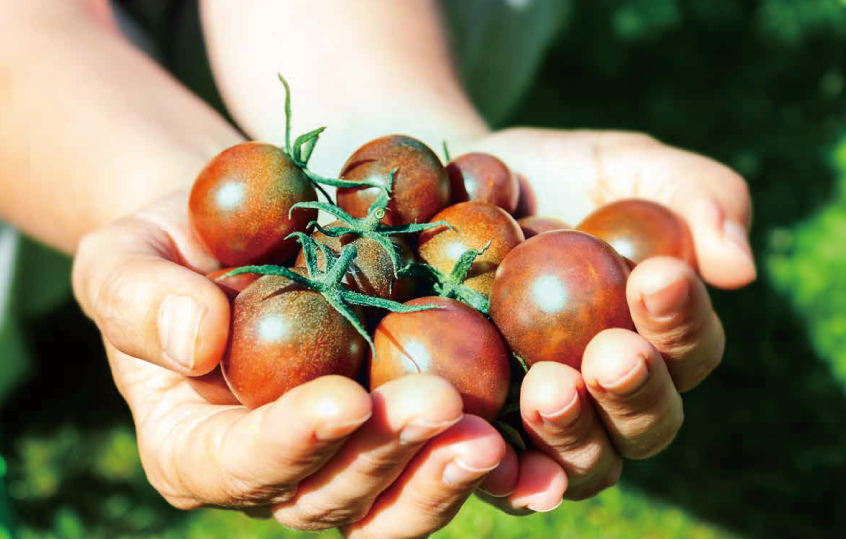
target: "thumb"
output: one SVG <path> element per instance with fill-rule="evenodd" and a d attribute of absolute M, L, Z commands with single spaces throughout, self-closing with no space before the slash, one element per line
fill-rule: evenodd
<path fill-rule="evenodd" d="M 211 281 L 204 276 L 174 262 L 181 258 L 171 237 L 159 227 L 139 220 L 128 220 L 86 236 L 79 245 L 73 271 L 73 283 L 76 296 L 85 311 L 95 322 L 105 338 L 122 353 L 148 361 L 184 375 L 193 376 L 206 374 L 215 368 L 224 352 L 228 338 L 229 304 L 225 294 Z"/>

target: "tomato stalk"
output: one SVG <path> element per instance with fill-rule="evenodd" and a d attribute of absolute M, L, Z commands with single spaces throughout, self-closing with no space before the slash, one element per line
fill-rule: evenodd
<path fill-rule="evenodd" d="M 410 313 L 440 308 L 436 305 L 407 306 L 395 301 L 349 291 L 342 282 L 344 276 L 358 254 L 357 249 L 354 245 L 346 245 L 337 257 L 330 249 L 301 232 L 296 232 L 287 237 L 295 237 L 302 246 L 305 253 L 308 277 L 301 275 L 286 267 L 271 265 L 256 265 L 237 268 L 218 277 L 219 280 L 246 273 L 283 276 L 306 288 L 320 293 L 329 304 L 350 323 L 361 336 L 367 341 L 375 357 L 375 349 L 372 339 L 357 316 L 349 306 L 354 305 L 380 308 L 399 313 Z M 320 249 L 326 260 L 325 272 L 318 268 L 316 257 L 316 249 Z"/>
<path fill-rule="evenodd" d="M 363 218 L 355 218 L 336 205 L 317 201 L 301 202 L 292 206 L 289 215 L 297 208 L 310 208 L 329 213 L 344 223 L 345 226 L 323 227 L 315 221 L 308 223 L 326 236 L 337 237 L 350 234 L 366 238 L 376 242 L 384 248 L 390 257 L 393 267 L 394 277 L 398 277 L 398 271 L 402 267 L 401 256 L 396 246 L 389 238 L 394 235 L 411 234 L 438 227 L 444 226 L 453 229 L 450 224 L 442 221 L 429 223 L 416 223 L 394 226 L 385 225 L 381 221 L 386 214 L 386 210 L 390 201 L 393 181 L 398 169 L 394 168 L 391 172 L 386 185 L 378 185 L 381 192 L 379 197 L 370 207 L 367 215 Z"/>

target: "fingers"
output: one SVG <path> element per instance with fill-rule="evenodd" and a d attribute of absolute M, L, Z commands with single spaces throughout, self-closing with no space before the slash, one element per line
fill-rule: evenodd
<path fill-rule="evenodd" d="M 674 386 L 663 360 L 653 346 L 643 337 L 631 331 L 620 329 L 609 329 L 600 333 L 589 343 L 583 358 L 582 373 L 587 388 L 596 403 L 597 411 L 618 451 L 625 457 L 635 459 L 647 458 L 659 452 L 673 440 L 683 421 L 682 400 Z"/>
<path fill-rule="evenodd" d="M 524 379 L 521 390 L 521 412 L 526 430 L 538 449 L 542 450 L 560 464 L 568 478 L 567 498 L 576 500 L 587 498 L 618 482 L 622 469 L 622 459 L 613 446 L 593 408 L 593 404 L 580 373 L 569 366 L 550 362 L 542 362 L 533 365 Z"/>
<path fill-rule="evenodd" d="M 633 319 L 639 333 L 656 347 L 664 358 L 666 365 L 678 391 L 683 392 L 691 389 L 700 383 L 721 361 L 725 346 L 725 335 L 722 324 L 713 309 L 706 288 L 693 271 L 683 262 L 670 258 L 661 257 L 644 261 L 633 270 L 627 284 L 627 296 Z"/>
<path fill-rule="evenodd" d="M 350 539 L 369 538 L 392 539 L 426 537 L 447 524 L 456 514 L 466 499 L 481 482 L 486 475 L 499 465 L 505 455 L 505 443 L 493 427 L 487 422 L 475 416 L 465 416 L 460 422 L 433 440 L 418 453 L 395 483 L 379 497 L 368 515 L 362 520 L 341 530 Z"/>
<path fill-rule="evenodd" d="M 568 479 L 561 466 L 545 454 L 532 450 L 519 453 L 519 474 L 514 491 L 506 497 L 497 497 L 483 491 L 477 492 L 480 498 L 489 503 L 512 515 L 527 515 L 537 512 L 548 512 L 557 508 L 562 502 L 568 488 Z"/>
<path fill-rule="evenodd" d="M 210 372 L 217 365 L 226 345 L 229 321 L 229 304 L 226 297 L 215 284 L 201 275 L 175 262 L 180 256 L 171 236 L 158 226 L 137 220 L 123 222 L 88 236 L 80 243 L 75 262 L 73 279 L 75 292 L 85 311 L 92 317 L 107 340 L 121 352 L 153 363 L 182 374 L 196 376 Z"/>
<path fill-rule="evenodd" d="M 394 482 L 411 459 L 425 443 L 458 422 L 462 417 L 462 401 L 459 393 L 444 379 L 429 375 L 411 375 L 387 383 L 374 390 L 371 396 L 373 403 L 373 417 L 349 439 L 341 450 L 317 472 L 301 483 L 296 497 L 274 508 L 274 516 L 284 525 L 300 529 L 312 530 L 333 527 L 357 521 L 366 515 L 377 496 Z"/>
<path fill-rule="evenodd" d="M 241 407 L 231 407 L 221 411 L 219 407 L 201 403 L 194 413 L 174 414 L 166 402 L 139 420 L 139 442 L 143 455 L 154 457 L 145 459 L 148 475 L 156 488 L 175 506 L 186 508 L 208 505 L 235 507 L 258 506 L 285 501 L 293 497 L 301 480 L 316 470 L 338 450 L 345 438 L 371 417 L 371 400 L 366 391 L 354 381 L 341 376 L 326 376 L 295 388 L 276 401 L 251 412 Z"/>

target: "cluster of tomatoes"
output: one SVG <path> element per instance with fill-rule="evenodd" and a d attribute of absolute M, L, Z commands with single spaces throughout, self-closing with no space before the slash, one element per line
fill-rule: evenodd
<path fill-rule="evenodd" d="M 427 372 L 447 378 L 463 396 L 465 411 L 493 421 L 507 403 L 514 378 L 537 361 L 556 361 L 578 368 L 587 343 L 602 330 L 615 327 L 634 329 L 625 294 L 626 281 L 633 264 L 655 255 L 675 256 L 694 264 L 692 241 L 684 222 L 664 206 L 641 200 L 623 200 L 601 207 L 573 229 L 557 219 L 532 216 L 515 219 L 522 183 L 503 161 L 486 153 L 470 153 L 451 159 L 445 167 L 430 147 L 409 136 L 391 135 L 368 142 L 349 157 L 337 180 L 320 177 L 307 168 L 308 159 L 319 134 L 319 129 L 281 147 L 253 142 L 236 145 L 215 157 L 198 176 L 190 196 L 189 213 L 195 233 L 226 268 L 209 275 L 233 300 L 229 343 L 219 370 L 191 381 L 196 390 L 213 403 L 240 403 L 252 408 L 271 402 L 293 387 L 320 376 L 334 374 L 356 378 L 371 389 L 409 373 Z M 325 184 L 338 186 L 337 201 L 318 202 L 317 194 Z M 335 219 L 322 227 L 316 220 L 321 211 Z"/>

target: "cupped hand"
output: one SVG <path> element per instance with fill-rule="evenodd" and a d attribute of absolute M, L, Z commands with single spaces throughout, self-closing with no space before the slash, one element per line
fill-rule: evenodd
<path fill-rule="evenodd" d="M 485 483 L 481 497 L 511 513 L 524 514 L 540 508 L 527 504 L 520 494 L 527 483 L 542 481 L 525 470 L 526 464 L 545 467 L 548 483 L 561 484 L 559 474 L 566 475 L 566 499 L 584 499 L 619 481 L 624 458 L 644 460 L 668 446 L 683 423 L 682 393 L 700 384 L 722 359 L 725 343 L 723 327 L 713 308 L 703 280 L 715 287 L 733 289 L 751 283 L 757 275 L 747 235 L 751 220 L 751 203 L 745 181 L 732 170 L 708 158 L 662 144 L 648 136 L 632 133 L 542 130 L 518 128 L 495 133 L 467 148 L 497 155 L 528 180 L 534 193 L 527 201 L 536 214 L 557 217 L 574 225 L 598 206 L 622 198 L 644 198 L 664 204 L 683 217 L 693 234 L 698 272 L 679 260 L 661 257 L 645 260 L 632 271 L 627 284 L 627 298 L 637 332 L 620 329 L 605 330 L 594 338 L 585 352 L 581 372 L 559 363 L 536 363 L 527 374 L 521 388 L 521 412 L 524 425 L 536 449 L 553 462 L 543 461 L 537 452 L 521 457 L 521 465 L 491 475 L 503 483 L 511 483 L 516 490 L 493 496 Z M 546 499 L 544 509 L 554 507 L 553 501 Z"/>
<path fill-rule="evenodd" d="M 383 385 L 370 394 L 354 381 L 337 375 L 320 378 L 291 390 L 276 401 L 251 411 L 240 405 L 212 405 L 196 393 L 185 377 L 203 375 L 216 369 L 227 342 L 231 306 L 223 292 L 203 274 L 219 268 L 217 263 L 193 237 L 187 218 L 187 193 L 182 192 L 156 203 L 137 214 L 83 238 L 77 253 L 73 275 L 74 291 L 82 307 L 100 328 L 117 387 L 128 403 L 135 422 L 142 463 L 152 485 L 174 506 L 187 509 L 210 506 L 240 509 L 254 516 L 273 517 L 286 526 L 308 530 L 339 526 L 347 537 L 409 538 L 426 536 L 446 524 L 485 476 L 508 458 L 504 442 L 488 423 L 475 416 L 463 416 L 461 399 L 456 390 L 438 376 L 414 375 Z"/>

